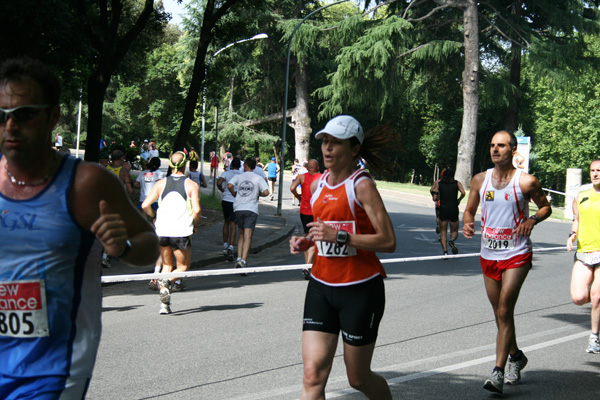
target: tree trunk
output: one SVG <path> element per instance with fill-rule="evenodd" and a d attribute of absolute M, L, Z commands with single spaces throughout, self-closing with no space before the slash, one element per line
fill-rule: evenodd
<path fill-rule="evenodd" d="M 206 66 L 205 59 L 210 41 L 211 42 L 214 35 L 213 29 L 218 22 L 239 0 L 227 0 L 223 2 L 219 2 L 220 6 L 217 10 L 215 7 L 216 0 L 207 0 L 204 9 L 204 15 L 200 32 L 199 44 L 197 49 L 192 77 L 186 98 L 186 102 L 179 130 L 174 143 L 173 151 L 182 150 L 188 139 L 190 129 L 195 117 L 195 111 L 200 93 L 206 76 Z"/>
<path fill-rule="evenodd" d="M 99 142 L 101 137 L 104 97 L 112 75 L 129 50 L 134 41 L 144 29 L 154 9 L 154 0 L 145 0 L 143 9 L 133 26 L 119 38 L 117 34 L 122 15 L 123 5 L 121 1 L 114 1 L 108 6 L 105 1 L 100 11 L 100 28 L 98 33 L 92 27 L 93 23 L 88 20 L 86 14 L 86 5 L 83 0 L 79 0 L 76 5 L 78 13 L 82 21 L 83 26 L 91 40 L 94 47 L 98 53 L 94 58 L 95 68 L 88 80 L 88 112 L 87 137 L 85 149 L 85 160 L 97 162 L 99 154 Z M 112 8 L 109 13 L 108 8 Z"/>
<path fill-rule="evenodd" d="M 511 45 L 511 56 L 510 83 L 514 88 L 514 96 L 513 101 L 511 101 L 505 115 L 505 130 L 512 133 L 516 132 L 518 125 L 518 112 L 520 101 L 520 90 L 521 68 L 521 57 L 522 53 L 521 46 L 517 45 L 518 37 L 517 33 L 513 31 L 511 36 L 512 36 L 513 41 Z M 514 0 L 511 6 L 511 12 L 517 19 L 521 17 L 522 0 Z"/>
<path fill-rule="evenodd" d="M 294 114 L 292 116 L 293 122 L 293 126 L 295 133 L 295 158 L 301 162 L 309 159 L 309 149 L 310 137 L 312 133 L 311 124 L 311 119 L 309 115 L 308 106 L 309 102 L 308 87 L 307 64 L 304 60 L 303 64 L 297 63 L 295 75 L 296 97 L 296 106 Z"/>
<path fill-rule="evenodd" d="M 87 136 L 85 150 L 85 161 L 97 162 L 99 158 L 99 143 L 101 138 L 103 114 L 103 106 L 106 90 L 108 86 L 106 75 L 99 71 L 95 71 L 88 80 L 87 96 L 88 106 L 88 113 Z"/>
<path fill-rule="evenodd" d="M 477 129 L 478 123 L 478 81 L 479 59 L 478 18 L 477 4 L 475 0 L 467 0 L 464 12 L 464 32 L 465 66 L 462 77 L 463 83 L 463 117 L 461 133 L 458 145 L 458 150 L 455 178 L 469 188 L 473 172 L 473 163 L 476 144 Z"/>

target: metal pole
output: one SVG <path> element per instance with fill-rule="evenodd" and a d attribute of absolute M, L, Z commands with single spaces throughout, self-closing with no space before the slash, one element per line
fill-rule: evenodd
<path fill-rule="evenodd" d="M 215 157 L 217 158 L 217 162 L 215 167 L 214 169 L 213 184 L 212 196 L 214 197 L 215 195 L 216 182 L 216 178 L 218 174 L 218 159 L 219 155 L 218 148 L 218 102 L 215 108 Z"/>
<path fill-rule="evenodd" d="M 293 37 L 300 26 L 303 23 L 314 14 L 324 9 L 337 4 L 348 1 L 349 0 L 341 0 L 319 8 L 310 13 L 299 22 L 290 35 L 287 53 L 286 69 L 285 88 L 284 100 L 283 119 L 282 137 L 281 160 L 278 195 L 277 210 L 277 215 L 281 217 L 283 188 L 283 180 L 285 161 L 285 149 L 286 137 L 287 115 L 288 95 L 289 77 L 289 70 L 291 46 Z"/>
<path fill-rule="evenodd" d="M 80 96 L 79 105 L 78 116 L 77 131 L 76 152 L 76 158 L 79 158 L 80 138 L 81 117 L 82 107 L 82 88 L 80 88 Z"/>

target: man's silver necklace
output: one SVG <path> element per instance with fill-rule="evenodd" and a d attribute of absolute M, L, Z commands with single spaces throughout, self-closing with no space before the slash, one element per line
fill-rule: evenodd
<path fill-rule="evenodd" d="M 46 182 L 52 175 L 58 159 L 55 152 L 54 154 L 53 161 L 48 174 L 42 178 L 36 181 L 31 182 L 21 181 L 17 180 L 10 172 L 7 167 L 8 162 L 5 163 L 4 168 L 8 177 L 9 177 L 12 183 L 21 186 L 37 186 L 42 184 Z"/>

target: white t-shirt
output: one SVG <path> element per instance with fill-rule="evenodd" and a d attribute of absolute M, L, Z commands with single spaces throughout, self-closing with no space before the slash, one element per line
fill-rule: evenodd
<path fill-rule="evenodd" d="M 224 180 L 221 186 L 224 189 L 223 194 L 222 200 L 225 201 L 233 203 L 235 199 L 228 189 L 227 185 L 231 179 L 235 176 L 239 175 L 242 173 L 238 170 L 234 170 L 230 169 L 222 173 L 222 175 L 218 178 L 223 178 Z"/>
<path fill-rule="evenodd" d="M 234 186 L 236 193 L 234 204 L 234 211 L 250 211 L 258 214 L 258 201 L 260 193 L 268 189 L 268 186 L 265 180 L 252 172 L 246 172 L 235 176 L 228 182 Z"/>
<path fill-rule="evenodd" d="M 159 157 L 159 152 L 156 148 L 155 150 L 150 150 L 148 151 L 149 157 L 150 159 L 155 157 Z"/>
<path fill-rule="evenodd" d="M 253 172 L 261 177 L 266 180 L 267 177 L 266 176 L 265 171 L 261 168 L 257 166 L 256 166 Z"/>
<path fill-rule="evenodd" d="M 165 173 L 160 170 L 152 171 L 148 170 L 144 170 L 137 176 L 136 181 L 140 183 L 140 202 L 143 202 L 152 189 L 155 183 L 159 180 L 165 178 Z"/>
<path fill-rule="evenodd" d="M 187 174 L 190 179 L 195 182 L 201 187 L 202 187 L 202 179 L 200 171 L 188 171 L 188 173 Z"/>

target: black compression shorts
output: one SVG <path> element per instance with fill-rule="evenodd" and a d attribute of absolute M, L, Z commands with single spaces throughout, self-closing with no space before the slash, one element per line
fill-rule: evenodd
<path fill-rule="evenodd" d="M 309 282 L 306 294 L 304 310 L 303 331 L 308 330 L 337 334 L 341 331 L 343 340 L 347 345 L 360 346 L 375 342 L 378 334 L 379 325 L 384 312 L 385 304 L 385 290 L 382 276 L 379 276 L 368 281 L 358 284 L 347 286 L 329 286 L 312 279 Z"/>

